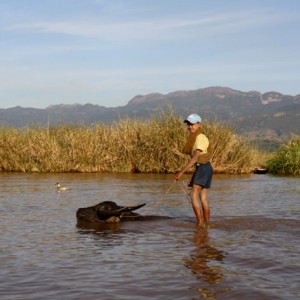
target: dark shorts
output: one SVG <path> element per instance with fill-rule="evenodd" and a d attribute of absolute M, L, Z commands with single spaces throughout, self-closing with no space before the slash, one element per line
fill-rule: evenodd
<path fill-rule="evenodd" d="M 213 173 L 213 169 L 211 164 L 209 161 L 208 163 L 202 164 L 196 164 L 196 169 L 193 175 L 191 182 L 192 184 L 196 184 L 208 189 L 211 187 L 212 177 Z"/>

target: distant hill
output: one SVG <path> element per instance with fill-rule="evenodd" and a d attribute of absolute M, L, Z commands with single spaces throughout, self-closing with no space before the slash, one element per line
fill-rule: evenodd
<path fill-rule="evenodd" d="M 300 95 L 294 96 L 284 95 L 277 92 L 270 92 L 262 94 L 256 91 L 244 92 L 225 87 L 210 87 L 191 91 L 176 91 L 165 95 L 157 93 L 137 96 L 130 100 L 127 105 L 113 108 L 89 104 L 81 105 L 77 104 L 71 105 L 57 105 L 42 109 L 16 107 L 5 109 L 0 109 L 0 126 L 22 127 L 34 124 L 44 126 L 49 123 L 53 126 L 60 124 L 84 124 L 89 125 L 95 123 L 116 121 L 124 117 L 144 119 L 157 115 L 171 107 L 181 116 L 185 117 L 190 113 L 199 113 L 204 120 L 213 120 L 231 125 L 238 134 L 251 137 L 261 144 L 267 143 L 271 144 L 286 140 L 293 134 L 300 135 Z"/>

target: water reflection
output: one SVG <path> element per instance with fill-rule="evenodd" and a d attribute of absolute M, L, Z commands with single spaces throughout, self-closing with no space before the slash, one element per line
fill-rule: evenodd
<path fill-rule="evenodd" d="M 224 278 L 223 270 L 220 264 L 225 258 L 225 253 L 210 245 L 209 242 L 209 231 L 199 226 L 196 230 L 192 240 L 196 247 L 190 254 L 190 258 L 185 261 L 185 266 L 190 269 L 194 277 L 201 281 L 201 286 L 198 290 L 202 297 L 211 299 L 215 299 L 218 294 L 224 293 L 228 291 L 226 288 L 226 290 L 218 291 L 215 287 L 215 285 L 221 283 Z M 208 288 L 203 288 L 203 282 L 209 284 Z M 212 285 L 214 287 L 209 287 Z M 214 262 L 218 262 L 217 264 Z"/>

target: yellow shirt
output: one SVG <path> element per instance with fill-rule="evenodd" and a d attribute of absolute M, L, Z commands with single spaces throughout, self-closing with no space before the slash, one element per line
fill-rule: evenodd
<path fill-rule="evenodd" d="M 193 155 L 194 151 L 198 149 L 199 150 L 201 151 L 201 154 L 206 154 L 209 145 L 209 141 L 207 137 L 203 134 L 199 134 L 196 139 L 194 146 L 193 146 L 191 155 Z"/>

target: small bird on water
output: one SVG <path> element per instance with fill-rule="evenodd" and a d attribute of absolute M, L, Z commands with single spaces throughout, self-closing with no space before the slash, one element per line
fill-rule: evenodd
<path fill-rule="evenodd" d="M 61 186 L 59 182 L 58 183 L 57 181 L 56 186 L 58 193 L 60 191 L 64 191 L 72 189 L 69 187 Z"/>

